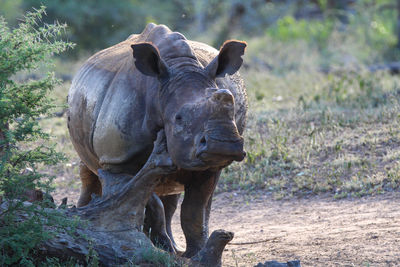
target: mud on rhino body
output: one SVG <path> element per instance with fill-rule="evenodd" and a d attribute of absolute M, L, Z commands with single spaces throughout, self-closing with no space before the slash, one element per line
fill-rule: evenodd
<path fill-rule="evenodd" d="M 107 189 L 99 182 L 98 169 L 114 173 L 126 173 L 134 175 L 143 165 L 149 156 L 159 130 L 164 128 L 167 141 L 168 152 L 177 168 L 177 172 L 162 179 L 155 188 L 146 208 L 145 231 L 151 229 L 150 238 L 169 251 L 176 251 L 177 247 L 171 234 L 171 220 L 176 208 L 180 192 L 185 192 L 181 210 L 181 224 L 186 240 L 187 246 L 184 256 L 190 257 L 198 252 L 208 238 L 208 223 L 212 196 L 222 168 L 234 161 L 241 161 L 244 157 L 242 133 L 244 129 L 247 107 L 247 99 L 243 82 L 237 72 L 243 62 L 242 57 L 246 44 L 238 41 L 226 41 L 219 51 L 205 44 L 188 40 L 182 34 L 170 31 L 166 26 L 149 24 L 141 34 L 131 35 L 127 40 L 97 53 L 87 60 L 74 78 L 68 97 L 69 108 L 68 125 L 72 141 L 82 161 L 80 172 L 82 187 L 78 206 L 83 206 L 90 202 L 92 193 L 100 195 Z"/>

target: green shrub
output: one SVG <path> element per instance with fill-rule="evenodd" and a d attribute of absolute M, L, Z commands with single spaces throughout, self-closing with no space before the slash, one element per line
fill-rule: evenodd
<path fill-rule="evenodd" d="M 267 30 L 267 34 L 276 39 L 282 41 L 286 42 L 294 40 L 302 39 L 312 44 L 316 44 L 320 47 L 324 47 L 326 44 L 333 30 L 334 26 L 334 21 L 329 19 L 323 20 L 296 20 L 293 16 L 287 15 L 277 21 L 275 25 L 274 25 Z"/>
<path fill-rule="evenodd" d="M 51 182 L 52 178 L 39 172 L 38 167 L 45 165 L 53 165 L 65 158 L 62 154 L 55 151 L 54 146 L 49 145 L 50 136 L 42 131 L 37 121 L 41 116 L 48 115 L 54 106 L 47 95 L 59 82 L 51 72 L 39 80 L 25 79 L 21 73 L 29 74 L 37 68 L 48 68 L 51 64 L 53 55 L 61 53 L 74 45 L 59 39 L 65 29 L 66 25 L 54 24 L 46 24 L 39 26 L 45 9 L 43 7 L 33 12 L 28 12 L 21 23 L 14 30 L 9 28 L 4 18 L 0 16 L 0 196 L 4 201 L 3 206 L 7 204 L 8 208 L 0 210 L 0 266 L 11 265 L 34 266 L 34 248 L 45 239 L 50 238 L 52 234 L 46 227 L 51 226 L 62 228 L 70 223 L 64 220 L 60 213 L 45 209 L 45 205 L 51 205 L 51 201 L 45 201 L 39 204 L 26 204 L 22 202 L 27 199 L 26 191 L 38 189 L 47 193 L 51 191 Z M 27 219 L 21 221 L 16 218 L 22 215 Z"/>

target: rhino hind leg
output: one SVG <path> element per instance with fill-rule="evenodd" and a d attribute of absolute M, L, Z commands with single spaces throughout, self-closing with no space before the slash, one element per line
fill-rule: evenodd
<path fill-rule="evenodd" d="M 179 254 L 181 254 L 185 251 L 177 245 L 173 237 L 171 226 L 172 220 L 172 218 L 177 208 L 178 201 L 180 197 L 180 194 L 174 194 L 172 195 L 160 196 L 160 198 L 164 206 L 165 215 L 166 223 L 166 230 L 169 237 L 175 249 L 175 251 Z"/>
<path fill-rule="evenodd" d="M 169 252 L 176 252 L 174 248 L 173 244 L 167 233 L 166 228 L 166 221 L 163 203 L 158 196 L 154 193 L 152 193 L 151 197 L 150 197 L 146 206 L 145 218 L 144 225 L 144 231 L 155 245 Z"/>
<path fill-rule="evenodd" d="M 81 189 L 80 196 L 78 201 L 77 206 L 80 207 L 87 205 L 91 200 L 91 194 L 95 194 L 100 196 L 102 193 L 102 189 L 101 184 L 97 175 L 90 170 L 85 164 L 81 162 L 80 167 L 80 175 L 82 186 L 81 184 Z"/>

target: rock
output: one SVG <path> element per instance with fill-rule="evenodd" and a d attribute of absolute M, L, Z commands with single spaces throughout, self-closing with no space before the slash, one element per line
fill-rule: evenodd
<path fill-rule="evenodd" d="M 289 261 L 286 263 L 280 263 L 276 261 L 266 261 L 264 264 L 260 263 L 253 267 L 301 267 L 300 262 L 299 260 L 295 260 L 293 261 Z"/>

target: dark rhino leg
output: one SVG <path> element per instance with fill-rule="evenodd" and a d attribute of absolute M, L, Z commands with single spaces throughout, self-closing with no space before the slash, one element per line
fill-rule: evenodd
<path fill-rule="evenodd" d="M 206 172 L 195 172 L 190 182 L 185 185 L 185 194 L 181 209 L 181 224 L 186 240 L 186 250 L 183 256 L 189 258 L 195 255 L 202 249 L 206 242 L 208 237 L 208 223 L 211 204 L 210 199 L 214 191 L 220 172 L 204 171 Z"/>
<path fill-rule="evenodd" d="M 91 200 L 91 196 L 93 193 L 100 196 L 102 193 L 102 187 L 97 175 L 90 170 L 82 161 L 80 164 L 80 175 L 82 186 L 81 184 L 81 189 L 80 196 L 78 201 L 77 206 L 80 207 L 87 205 Z"/>
<path fill-rule="evenodd" d="M 175 252 L 174 247 L 167 233 L 166 228 L 166 223 L 163 203 L 158 196 L 153 192 L 147 203 L 146 207 L 144 227 L 144 231 L 150 238 L 155 245 L 169 252 Z"/>
<path fill-rule="evenodd" d="M 176 210 L 179 198 L 180 198 L 180 194 L 173 194 L 175 195 L 171 195 L 161 196 L 160 198 L 163 203 L 164 207 L 166 223 L 166 227 L 167 233 L 177 253 L 183 253 L 183 249 L 178 246 L 174 240 L 172 232 L 171 225 L 172 218 Z"/>

